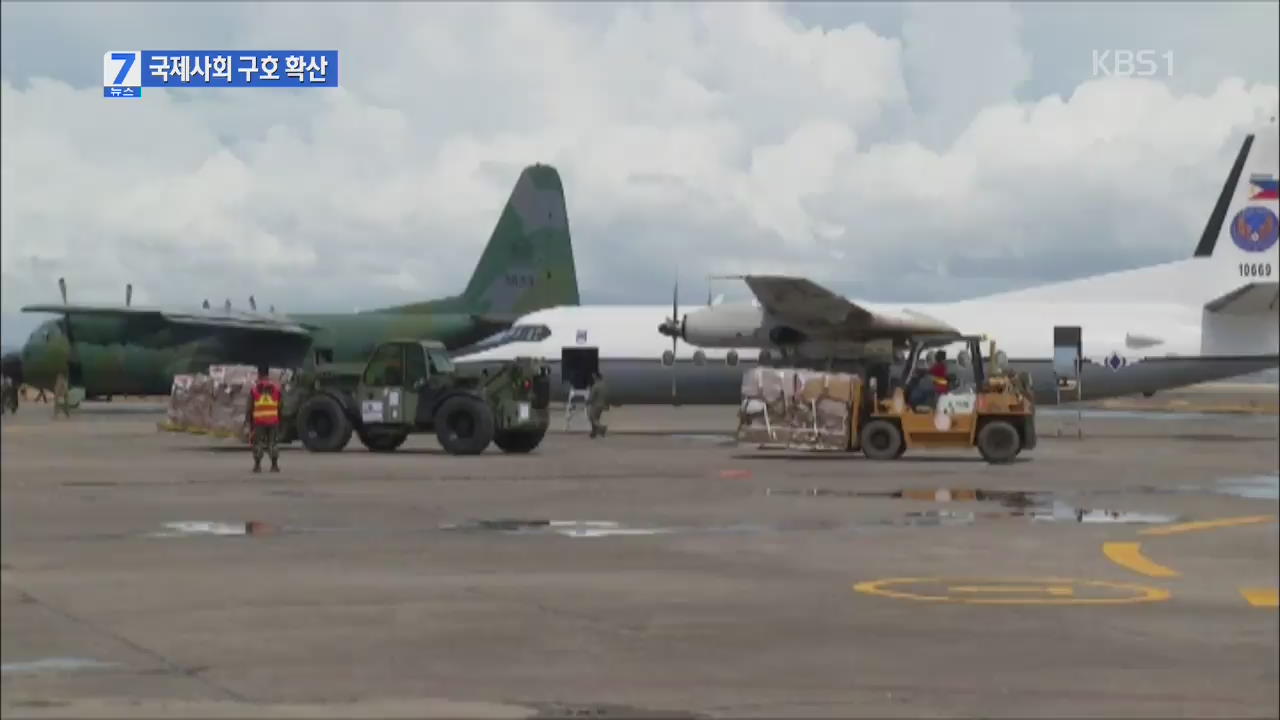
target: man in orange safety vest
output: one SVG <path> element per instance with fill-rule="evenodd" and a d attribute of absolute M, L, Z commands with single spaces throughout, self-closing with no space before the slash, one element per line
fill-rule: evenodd
<path fill-rule="evenodd" d="M 261 364 L 258 368 L 258 378 L 250 393 L 250 401 L 247 416 L 250 427 L 252 450 L 254 462 L 253 472 L 260 472 L 260 464 L 264 454 L 270 454 L 272 472 L 279 472 L 278 459 L 278 435 L 280 424 L 280 410 L 282 395 L 280 387 L 269 378 L 268 367 Z"/>

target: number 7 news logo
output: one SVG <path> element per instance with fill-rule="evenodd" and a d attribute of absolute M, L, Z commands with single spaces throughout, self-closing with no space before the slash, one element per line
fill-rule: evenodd
<path fill-rule="evenodd" d="M 140 51 L 109 51 L 103 55 L 104 97 L 140 97 L 142 84 L 142 67 Z"/>

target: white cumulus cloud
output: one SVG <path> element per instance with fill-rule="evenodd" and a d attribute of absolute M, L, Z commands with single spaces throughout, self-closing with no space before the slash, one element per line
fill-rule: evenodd
<path fill-rule="evenodd" d="M 1087 49 L 1114 40 L 1114 26 L 1095 37 L 1081 16 L 1107 17 L 1108 7 L 934 4 L 860 10 L 858 3 L 818 10 L 845 15 L 814 19 L 773 4 L 328 3 L 135 5 L 4 4 L 0 74 L 0 224 L 5 342 L 21 340 L 20 305 L 57 299 L 56 277 L 65 276 L 74 299 L 116 301 L 133 282 L 135 302 L 189 304 L 256 299 L 290 311 L 344 310 L 431 298 L 462 289 L 520 169 L 533 161 L 554 164 L 564 179 L 584 302 L 664 302 L 677 269 L 691 299 L 704 295 L 703 275 L 758 270 L 801 273 L 867 300 L 956 297 L 1189 255 L 1243 134 L 1276 111 L 1276 62 L 1241 61 L 1237 47 L 1193 45 L 1202 56 L 1186 60 L 1189 78 L 1090 78 Z M 341 88 L 310 90 L 155 90 L 136 102 L 102 100 L 96 59 L 109 50 L 157 46 L 176 48 L 338 48 Z M 1252 17 L 1232 10 L 1214 20 L 1215 37 L 1258 30 Z M 1044 55 L 1065 56 L 1068 41 L 1073 70 L 1044 67 Z M 1053 13 L 1070 37 L 1045 35 L 1043 13 Z"/>

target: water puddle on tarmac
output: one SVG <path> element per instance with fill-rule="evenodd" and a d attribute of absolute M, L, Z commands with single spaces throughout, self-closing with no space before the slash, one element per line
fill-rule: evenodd
<path fill-rule="evenodd" d="M 1280 500 L 1280 473 L 1229 477 L 1218 479 L 1209 491 L 1214 493 L 1249 499 Z"/>
<path fill-rule="evenodd" d="M 145 537 L 158 538 L 173 538 L 203 536 L 239 536 L 267 534 L 279 530 L 259 521 L 251 521 L 236 523 L 231 523 L 204 521 L 178 521 L 164 523 L 165 530 L 149 533 Z"/>
<path fill-rule="evenodd" d="M 467 533 L 490 532 L 512 535 L 552 535 L 573 538 L 596 538 L 626 536 L 653 536 L 680 533 L 713 533 L 758 532 L 766 529 L 753 525 L 654 527 L 629 527 L 617 522 L 576 520 L 557 521 L 542 519 L 497 519 L 493 520 L 474 520 L 440 526 L 441 530 Z"/>
<path fill-rule="evenodd" d="M 441 530 L 471 532 L 497 532 L 507 534 L 523 534 L 558 535 L 573 538 L 592 538 L 627 535 L 634 536 L 667 534 L 675 530 L 671 528 L 638 528 L 626 527 L 614 521 L 587 521 L 573 520 L 559 521 L 544 519 L 500 519 L 486 520 L 482 519 L 441 526 Z"/>
<path fill-rule="evenodd" d="M 114 667 L 118 664 L 96 660 L 83 658 L 47 658 L 38 660 L 4 663 L 0 666 L 0 671 L 4 674 L 68 671 Z"/>
<path fill-rule="evenodd" d="M 914 511 L 885 519 L 881 524 L 917 526 L 941 526 L 968 525 L 979 521 L 1020 518 L 1036 522 L 1050 522 L 1070 524 L 1161 524 L 1182 521 L 1183 517 L 1172 514 L 1139 512 L 1081 507 L 1058 499 L 1049 491 L 993 491 L 960 488 L 910 489 L 891 491 L 849 491 L 814 488 L 795 490 L 769 488 L 765 494 L 784 496 L 901 499 L 940 503 L 961 502 L 994 503 L 1004 507 L 999 511 L 962 511 L 940 510 Z"/>

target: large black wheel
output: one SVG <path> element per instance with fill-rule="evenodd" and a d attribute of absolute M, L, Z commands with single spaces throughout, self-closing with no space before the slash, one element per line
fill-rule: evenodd
<path fill-rule="evenodd" d="M 904 442 L 901 431 L 894 423 L 886 420 L 876 419 L 867 423 L 860 434 L 860 442 L 864 453 L 869 459 L 882 460 L 895 459 L 901 455 L 904 447 Z"/>
<path fill-rule="evenodd" d="M 538 447 L 545 436 L 546 428 L 535 430 L 519 430 L 497 431 L 494 436 L 493 441 L 503 451 L 509 453 L 528 453 Z"/>
<path fill-rule="evenodd" d="M 993 420 L 982 427 L 977 437 L 978 448 L 983 458 L 988 462 L 994 464 L 1011 462 L 1021 450 L 1021 439 L 1017 430 L 1011 423 L 1001 420 Z"/>
<path fill-rule="evenodd" d="M 441 445 L 449 454 L 466 455 L 482 453 L 493 439 L 494 433 L 494 420 L 489 407 L 480 400 L 471 396 L 458 395 L 447 399 L 437 411 L 434 420 L 437 438 Z"/>
<path fill-rule="evenodd" d="M 374 430 L 372 431 L 357 431 L 357 435 L 364 446 L 371 452 L 390 452 L 395 450 L 403 444 L 409 435 L 408 431 L 396 430 Z"/>
<path fill-rule="evenodd" d="M 313 452 L 339 452 L 348 444 L 353 432 L 353 427 L 347 419 L 339 402 L 330 396 L 321 394 L 309 399 L 299 408 L 296 421 L 300 438 L 307 449 Z"/>

